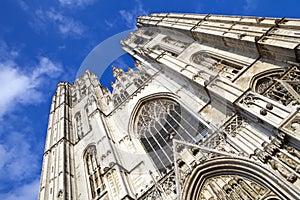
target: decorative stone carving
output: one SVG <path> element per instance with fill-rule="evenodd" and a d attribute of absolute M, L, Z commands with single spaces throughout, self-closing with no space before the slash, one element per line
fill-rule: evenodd
<path fill-rule="evenodd" d="M 279 153 L 276 153 L 276 155 L 280 160 L 293 169 L 297 172 L 300 172 L 300 167 L 299 163 L 298 163 L 294 160 L 285 154 L 281 152 L 277 152 Z"/>
<path fill-rule="evenodd" d="M 150 191 L 147 191 L 147 194 L 143 196 L 139 199 L 146 200 L 154 200 L 160 199 L 162 200 L 168 197 L 175 197 L 176 193 L 176 177 L 174 172 L 170 172 L 167 176 L 161 179 L 157 182 L 155 181 L 153 186 Z"/>
<path fill-rule="evenodd" d="M 236 175 L 224 175 L 212 177 L 207 179 L 203 185 L 200 193 L 201 195 L 201 199 L 219 199 L 238 200 L 242 199 L 245 200 L 260 199 L 264 197 L 268 193 L 273 194 L 270 190 L 258 184 L 243 177 Z"/>
<path fill-rule="evenodd" d="M 290 153 L 292 155 L 296 156 L 299 160 L 300 158 L 300 151 L 290 146 L 286 145 L 285 146 L 285 147 L 289 154 Z"/>
<path fill-rule="evenodd" d="M 176 178 L 174 173 L 173 175 L 171 175 L 163 181 L 161 185 L 164 192 L 168 195 L 170 195 L 172 193 L 176 193 Z"/>
<path fill-rule="evenodd" d="M 163 38 L 162 41 L 171 45 L 181 48 L 185 48 L 188 44 L 188 43 L 178 40 L 173 39 L 167 36 L 168 37 Z"/>
<path fill-rule="evenodd" d="M 139 36 L 136 36 L 136 39 L 134 41 L 135 44 L 140 45 L 144 44 L 145 43 L 145 39 Z"/>
<path fill-rule="evenodd" d="M 264 77 L 260 78 L 257 82 L 256 86 L 255 87 L 255 91 L 260 94 L 263 94 L 275 81 L 275 79 L 278 79 L 282 74 L 282 72 L 274 74 Z"/>
<path fill-rule="evenodd" d="M 259 79 L 254 87 L 256 92 L 265 96 L 273 100 L 281 103 L 286 106 L 290 106 L 299 105 L 300 103 L 300 67 L 295 66 L 285 73 L 281 72 L 260 78 Z"/>
<path fill-rule="evenodd" d="M 294 132 L 299 133 L 300 133 L 300 122 L 299 121 L 295 121 L 291 123 L 291 128 Z"/>
<path fill-rule="evenodd" d="M 271 143 L 277 147 L 277 148 L 281 148 L 283 144 L 282 140 L 284 140 L 284 135 L 277 135 L 276 137 L 272 136 L 270 137 L 271 141 Z"/>
<path fill-rule="evenodd" d="M 258 184 L 254 183 L 256 182 L 251 182 L 250 184 L 253 189 L 255 189 L 256 192 L 260 195 L 264 195 L 267 191 L 267 189 L 263 187 Z"/>
<path fill-rule="evenodd" d="M 58 200 L 62 200 L 63 198 L 63 192 L 61 190 L 59 191 L 57 196 Z"/>
<path fill-rule="evenodd" d="M 283 165 L 276 161 L 272 159 L 269 159 L 268 162 L 273 169 L 278 171 L 282 176 L 286 178 L 286 180 L 287 180 L 293 183 L 294 182 L 296 181 L 297 177 L 294 173 L 291 172 L 283 166 Z"/>
<path fill-rule="evenodd" d="M 75 103 L 78 101 L 77 97 L 77 93 L 75 91 L 72 96 L 72 102 Z"/>
<path fill-rule="evenodd" d="M 236 180 L 239 185 L 254 199 L 258 199 L 258 197 L 259 197 L 256 193 L 243 179 L 236 177 L 237 180 Z"/>
<path fill-rule="evenodd" d="M 242 116 L 238 115 L 234 116 L 233 118 L 228 125 L 224 128 L 223 132 L 226 134 L 228 134 L 233 137 L 234 137 L 238 134 L 239 130 L 244 122 L 245 120 Z"/>
<path fill-rule="evenodd" d="M 266 152 L 262 150 L 258 149 L 257 148 L 254 152 L 257 157 L 261 162 L 266 163 L 267 160 L 270 159 L 270 155 Z"/>
<path fill-rule="evenodd" d="M 222 138 L 221 134 L 214 134 L 214 135 L 207 140 L 206 139 L 203 143 L 203 147 L 204 146 L 208 148 L 214 149 L 215 147 L 219 145 L 222 139 Z"/>
<path fill-rule="evenodd" d="M 265 151 L 271 155 L 273 155 L 278 151 L 279 151 L 278 147 L 275 145 L 271 143 L 272 144 L 267 144 L 269 143 L 265 142 L 261 145 L 263 145 Z"/>
<path fill-rule="evenodd" d="M 244 65 L 243 63 L 235 62 L 232 61 L 232 59 L 218 55 L 213 52 L 201 51 L 194 53 L 191 57 L 191 61 L 196 64 L 207 68 L 214 72 L 219 74 L 224 77 L 231 80 L 232 79 L 243 69 Z"/>

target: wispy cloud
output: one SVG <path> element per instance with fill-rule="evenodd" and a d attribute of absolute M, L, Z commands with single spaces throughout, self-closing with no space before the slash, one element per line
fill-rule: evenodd
<path fill-rule="evenodd" d="M 75 7 L 85 7 L 85 6 L 93 4 L 96 1 L 94 0 L 58 0 L 59 2 L 62 6 Z"/>
<path fill-rule="evenodd" d="M 27 184 L 25 184 L 20 187 L 16 190 L 15 191 L 4 194 L 0 194 L 0 198 L 2 199 L 11 200 L 21 200 L 19 199 L 26 200 L 32 200 L 37 199 L 38 195 L 39 185 L 39 180 L 37 179 Z"/>
<path fill-rule="evenodd" d="M 49 57 L 38 56 L 36 63 L 31 66 L 26 66 L 17 62 L 22 53 L 15 50 L 16 48 L 9 47 L 6 42 L 0 41 L 0 124 L 5 124 L 5 130 L 0 126 L 0 183 L 0 199 L 7 199 L 11 200 L 20 199 L 28 200 L 37 198 L 39 184 L 40 164 L 40 155 L 41 145 L 39 139 L 31 136 L 36 135 L 36 130 L 33 131 L 28 123 L 33 123 L 27 118 L 28 110 L 15 118 L 14 111 L 28 105 L 37 104 L 45 100 L 45 94 L 49 92 L 44 85 L 57 79 L 62 73 L 63 69 L 61 64 L 53 61 Z"/>
<path fill-rule="evenodd" d="M 108 28 L 112 28 L 114 24 L 114 23 L 108 20 L 106 20 L 104 21 L 106 25 Z"/>
<path fill-rule="evenodd" d="M 1 177 L 0 180 L 1 182 L 6 181 L 18 181 L 22 182 L 28 178 L 32 178 L 32 175 L 36 173 L 39 168 L 39 164 L 37 154 L 34 153 L 34 149 L 30 144 L 30 139 L 26 138 L 25 134 L 17 132 L 10 132 L 10 136 L 5 139 L 5 144 L 0 144 L 0 156 L 1 161 L 0 172 Z"/>
<path fill-rule="evenodd" d="M 259 0 L 245 0 L 245 3 L 243 8 L 245 12 L 247 12 L 255 10 L 257 7 L 259 2 L 257 1 Z"/>
<path fill-rule="evenodd" d="M 126 26 L 129 28 L 136 28 L 135 22 L 136 24 L 136 18 L 141 15 L 147 15 L 148 12 L 145 10 L 144 10 L 142 2 L 140 0 L 136 0 L 136 2 L 135 7 L 131 10 L 120 10 L 119 12 L 122 18 L 125 22 Z"/>
<path fill-rule="evenodd" d="M 2 46 L 0 45 L 0 52 L 4 53 L 0 56 L 0 79 L 1 83 L 0 90 L 0 119 L 19 104 L 23 105 L 26 104 L 33 104 L 42 101 L 42 91 L 40 90 L 43 82 L 47 77 L 54 78 L 58 77 L 62 72 L 62 67 L 60 63 L 56 63 L 52 61 L 46 57 L 38 57 L 39 63 L 37 63 L 33 70 L 28 73 L 23 72 L 18 65 L 15 60 L 18 53 L 14 51 L 7 49 L 8 48 L 5 43 L 2 42 Z"/>
<path fill-rule="evenodd" d="M 29 8 L 28 4 L 24 1 L 22 0 L 18 0 L 17 2 L 21 8 L 25 11 L 27 11 Z"/>
<path fill-rule="evenodd" d="M 72 18 L 66 16 L 52 8 L 50 10 L 46 11 L 40 9 L 35 12 L 35 20 L 29 24 L 37 30 L 42 30 L 46 31 L 49 27 L 49 25 L 52 25 L 61 35 L 66 36 L 71 36 L 76 38 L 80 38 L 83 37 L 86 29 L 84 25 L 81 23 L 77 21 Z"/>

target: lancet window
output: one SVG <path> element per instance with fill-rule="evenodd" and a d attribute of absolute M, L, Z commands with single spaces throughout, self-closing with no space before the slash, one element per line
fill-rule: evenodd
<path fill-rule="evenodd" d="M 84 157 L 85 164 L 87 173 L 87 175 L 91 191 L 92 197 L 93 199 L 100 195 L 102 191 L 106 190 L 105 189 L 105 184 L 104 184 L 100 165 L 99 160 L 97 157 L 96 151 L 96 147 L 94 146 L 90 146 L 86 151 Z"/>
<path fill-rule="evenodd" d="M 78 138 L 81 139 L 83 136 L 83 131 L 82 122 L 81 115 L 79 112 L 75 114 L 75 121 L 76 125 L 75 123 Z"/>
<path fill-rule="evenodd" d="M 286 106 L 300 105 L 300 67 L 295 66 L 291 68 L 288 71 L 284 72 L 283 71 L 271 74 L 267 76 L 262 76 L 256 79 L 253 89 L 260 94 L 261 94 L 265 96 Z"/>
<path fill-rule="evenodd" d="M 174 138 L 193 143 L 200 141 L 207 133 L 207 129 L 200 123 L 198 119 L 175 101 L 167 98 L 158 98 L 156 99 L 150 100 L 142 104 L 137 114 L 135 124 L 135 133 L 139 136 L 144 148 L 151 158 L 159 171 L 163 173 L 166 172 L 166 169 L 170 168 L 173 162 L 172 139 Z"/>
<path fill-rule="evenodd" d="M 199 51 L 192 55 L 191 58 L 192 62 L 198 65 L 199 65 L 203 66 L 216 73 L 220 74 L 225 77 L 231 80 L 238 75 L 237 74 L 243 69 L 244 65 L 244 64 L 237 61 L 234 61 L 229 58 L 226 58 L 207 51 Z"/>

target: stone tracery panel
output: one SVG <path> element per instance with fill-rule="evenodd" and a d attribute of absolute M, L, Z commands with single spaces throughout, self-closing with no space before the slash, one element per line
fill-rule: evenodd
<path fill-rule="evenodd" d="M 156 183 L 154 183 L 153 187 L 143 195 L 140 199 L 143 200 L 161 200 L 167 197 L 174 199 L 176 198 L 176 176 L 174 172 L 170 172 L 170 173 Z"/>
<path fill-rule="evenodd" d="M 267 76 L 263 76 L 259 77 L 255 81 L 253 88 L 256 92 L 265 96 L 286 106 L 290 106 L 299 105 L 300 103 L 300 67 L 294 66 L 287 71 L 285 72 L 282 71 L 278 73 L 274 74 L 274 73 Z"/>
<path fill-rule="evenodd" d="M 231 199 L 235 200 L 240 199 L 246 200 L 257 199 L 264 199 L 269 196 L 275 196 L 270 190 L 264 187 L 259 184 L 248 179 L 237 175 L 223 175 L 219 176 L 215 176 L 206 180 L 202 187 L 200 191 L 200 200 L 225 199 Z"/>
<path fill-rule="evenodd" d="M 204 51 L 200 51 L 195 53 L 191 56 L 191 61 L 196 64 L 207 68 L 212 71 L 225 77 L 230 80 L 232 80 L 242 71 L 245 66 L 246 65 L 235 60 L 236 61 L 234 61 L 228 58 L 222 57 L 211 52 Z"/>
<path fill-rule="evenodd" d="M 176 101 L 166 98 L 158 98 L 147 101 L 141 105 L 137 113 L 134 124 L 134 132 L 140 139 L 146 151 L 149 155 L 160 172 L 164 173 L 172 166 L 173 160 L 172 139 L 174 138 L 185 141 L 195 143 L 202 139 L 207 133 L 206 128 L 194 117 L 185 109 L 179 105 Z"/>

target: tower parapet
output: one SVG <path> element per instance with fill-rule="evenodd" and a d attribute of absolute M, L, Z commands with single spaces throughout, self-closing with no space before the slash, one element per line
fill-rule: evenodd
<path fill-rule="evenodd" d="M 113 65 L 113 75 L 116 80 L 112 82 L 113 92 L 101 85 L 96 75 L 88 71 L 72 84 L 60 83 L 53 98 L 50 114 L 41 180 L 40 199 L 145 199 L 269 199 L 299 199 L 300 193 L 300 113 L 300 66 L 299 68 L 300 23 L 298 19 L 186 14 L 161 13 L 138 17 L 137 23 L 138 29 L 131 33 L 129 37 L 121 41 L 122 46 L 135 60 L 135 69 L 129 68 L 126 72 Z"/>

